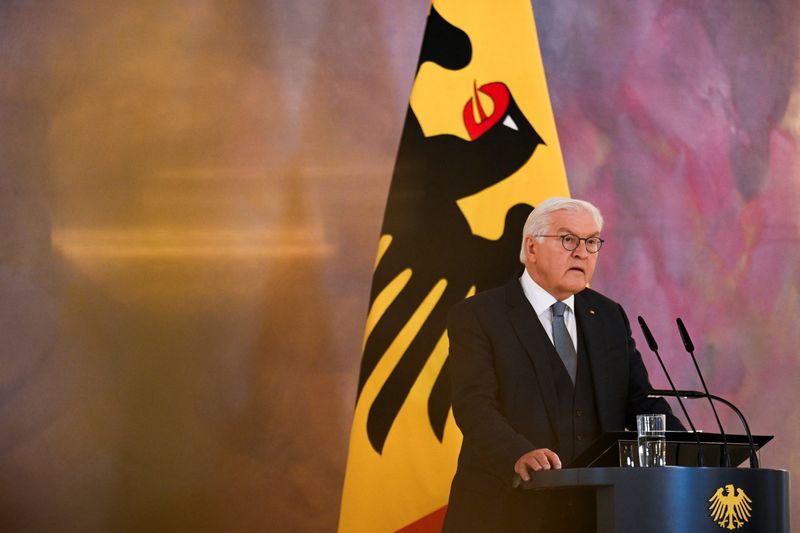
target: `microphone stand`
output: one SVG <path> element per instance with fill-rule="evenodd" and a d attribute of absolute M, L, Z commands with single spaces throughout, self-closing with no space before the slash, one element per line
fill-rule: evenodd
<path fill-rule="evenodd" d="M 658 346 L 650 330 L 642 316 L 638 316 L 638 321 L 649 347 L 654 353 L 671 387 L 675 393 L 668 396 L 674 396 L 677 400 L 686 418 L 697 441 L 698 447 L 697 464 L 700 468 L 704 466 L 704 457 L 702 447 L 698 433 L 682 401 L 681 397 L 678 393 L 662 359 L 658 351 Z"/>
<path fill-rule="evenodd" d="M 728 448 L 727 438 L 708 389 L 694 353 L 694 346 L 684 325 L 681 319 L 677 317 L 676 321 L 685 349 L 690 355 L 702 384 L 707 398 L 711 407 L 722 436 L 723 442 L 722 448 L 721 465 L 719 466 L 727 467 L 731 466 Z"/>
<path fill-rule="evenodd" d="M 672 397 L 682 397 L 688 399 L 694 399 L 708 397 L 714 400 L 722 403 L 729 407 L 738 417 L 747 434 L 750 451 L 749 461 L 750 463 L 750 468 L 759 468 L 759 461 L 757 455 L 757 451 L 750 428 L 742 412 L 731 402 L 719 396 L 712 394 L 707 395 L 701 391 L 683 390 L 665 390 L 653 389 L 650 394 L 651 397 L 659 397 L 663 396 Z"/>

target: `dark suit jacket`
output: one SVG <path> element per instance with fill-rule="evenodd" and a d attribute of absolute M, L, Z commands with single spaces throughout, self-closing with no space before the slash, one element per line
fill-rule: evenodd
<path fill-rule="evenodd" d="M 524 454 L 536 448 L 548 448 L 558 451 L 558 414 L 557 395 L 547 353 L 555 350 L 523 291 L 518 278 L 504 286 L 483 292 L 456 305 L 451 311 L 448 322 L 450 349 L 449 361 L 455 419 L 464 437 L 451 492 L 445 531 L 496 531 L 518 498 L 511 486 L 515 462 Z M 591 289 L 586 289 L 575 295 L 575 309 L 578 331 L 583 337 L 591 369 L 598 417 L 602 431 L 634 429 L 636 414 L 666 413 L 669 429 L 683 429 L 664 400 L 647 398 L 651 387 L 644 364 L 632 338 L 629 322 L 621 306 Z"/>

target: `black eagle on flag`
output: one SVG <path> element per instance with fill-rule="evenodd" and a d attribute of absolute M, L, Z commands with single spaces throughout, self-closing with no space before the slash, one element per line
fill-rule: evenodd
<path fill-rule="evenodd" d="M 472 287 L 479 291 L 497 286 L 507 281 L 521 266 L 517 259 L 523 224 L 533 206 L 521 204 L 507 212 L 504 234 L 495 242 L 472 234 L 468 222 L 456 203 L 458 199 L 474 194 L 508 177 L 526 162 L 543 140 L 518 107 L 507 86 L 500 81 L 473 88 L 474 95 L 464 103 L 464 122 L 472 140 L 464 140 L 453 135 L 425 136 L 412 109 L 408 109 L 386 208 L 381 234 L 391 236 L 391 243 L 379 262 L 373 277 L 370 306 L 381 291 L 405 269 L 411 268 L 411 278 L 374 327 L 365 343 L 359 379 L 359 393 L 376 364 L 417 307 L 440 279 L 448 281 L 444 293 L 384 385 L 370 409 L 367 424 L 369 439 L 376 451 L 380 453 L 393 422 L 412 385 L 445 329 L 447 313 L 452 306 L 465 297 Z M 471 60 L 471 45 L 467 34 L 449 24 L 432 6 L 418 68 L 427 60 L 452 70 L 464 68 Z M 428 403 L 430 429 L 441 439 L 450 405 L 450 390 L 446 363 L 436 381 Z M 493 114 L 487 115 L 480 102 L 478 92 L 485 94 L 494 104 Z M 481 118 L 480 123 L 474 120 L 475 110 Z"/>

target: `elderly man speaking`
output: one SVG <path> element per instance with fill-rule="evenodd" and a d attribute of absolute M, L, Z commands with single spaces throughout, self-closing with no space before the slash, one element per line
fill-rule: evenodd
<path fill-rule="evenodd" d="M 541 470 L 561 468 L 587 448 L 602 432 L 634 427 L 637 413 L 665 413 L 669 429 L 683 429 L 664 400 L 647 398 L 651 387 L 645 366 L 633 340 L 628 319 L 620 304 L 588 288 L 604 241 L 601 235 L 603 220 L 598 208 L 586 201 L 553 197 L 537 205 L 524 226 L 520 258 L 525 267 L 520 277 L 501 287 L 482 292 L 454 306 L 448 324 L 454 417 L 464 436 L 443 531 L 594 531 L 593 495 L 576 491 L 561 493 L 559 497 L 511 488 L 515 472 L 525 481 Z"/>

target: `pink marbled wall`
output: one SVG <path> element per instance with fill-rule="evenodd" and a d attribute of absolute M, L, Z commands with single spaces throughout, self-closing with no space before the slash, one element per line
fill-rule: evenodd
<path fill-rule="evenodd" d="M 800 409 L 795 392 L 800 380 L 800 329 L 795 325 L 800 311 L 800 235 L 798 141 L 800 122 L 797 69 L 800 5 L 793 2 L 676 2 L 591 1 L 533 2 L 572 195 L 594 200 L 606 214 L 606 244 L 593 286 L 621 300 L 632 317 L 641 314 L 649 321 L 680 387 L 701 387 L 673 322 L 680 315 L 691 333 L 710 388 L 743 408 L 755 432 L 777 436 L 761 454 L 765 466 L 800 471 Z M 638 331 L 636 335 L 656 385 L 668 386 Z M 703 403 L 690 406 L 703 428 L 714 430 L 713 415 Z M 721 416 L 729 431 L 740 431 L 735 418 L 726 412 Z"/>

